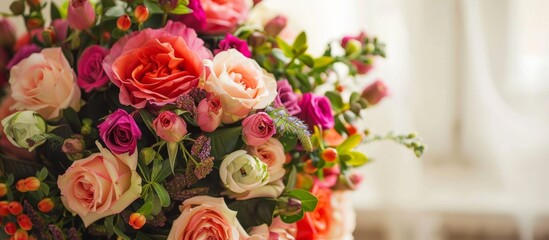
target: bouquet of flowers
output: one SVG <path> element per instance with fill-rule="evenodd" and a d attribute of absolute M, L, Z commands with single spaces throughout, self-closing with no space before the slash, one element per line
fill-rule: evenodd
<path fill-rule="evenodd" d="M 14 0 L 0 22 L 1 146 L 0 209 L 0 239 L 335 239 L 352 238 L 353 218 L 347 190 L 354 190 L 361 179 L 352 169 L 368 162 L 366 155 L 354 149 L 361 143 L 387 139 L 403 144 L 420 156 L 424 148 L 415 134 L 377 136 L 357 129 L 355 121 L 361 117 L 361 111 L 376 104 L 388 94 L 384 83 L 378 80 L 360 92 L 345 88 L 345 81 L 353 81 L 353 76 L 368 73 L 377 57 L 384 57 L 384 45 L 376 38 L 362 34 L 329 44 L 322 56 L 309 55 L 306 33 L 293 34 L 287 26 L 289 21 L 281 15 L 262 21 L 251 21 L 259 1 L 237 0 L 71 0 L 60 6 L 39 0 Z M 23 17 L 27 32 L 18 38 L 7 16 Z M 337 73 L 340 66 L 349 68 L 348 77 Z"/>

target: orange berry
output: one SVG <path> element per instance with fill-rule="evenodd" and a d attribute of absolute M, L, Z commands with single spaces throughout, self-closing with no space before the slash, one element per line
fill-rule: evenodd
<path fill-rule="evenodd" d="M 137 230 L 143 227 L 143 226 L 146 222 L 146 220 L 145 216 L 140 213 L 135 212 L 130 215 L 130 216 L 128 224 L 133 228 L 136 230 Z"/>
<path fill-rule="evenodd" d="M 14 235 L 14 239 L 17 240 L 28 240 L 28 234 L 26 230 L 22 229 L 18 229 L 15 233 Z"/>
<path fill-rule="evenodd" d="M 346 128 L 346 130 L 349 136 L 352 135 L 356 134 L 358 131 L 356 127 L 352 125 L 347 125 Z"/>
<path fill-rule="evenodd" d="M 288 153 L 286 153 L 285 156 L 285 164 L 289 164 L 292 160 L 292 156 Z"/>
<path fill-rule="evenodd" d="M 16 184 L 16 188 L 18 191 L 23 193 L 28 191 L 28 190 L 25 183 L 25 179 L 23 179 L 19 180 Z"/>
<path fill-rule="evenodd" d="M 149 17 L 149 12 L 148 8 L 144 5 L 140 5 L 136 7 L 134 14 L 135 17 L 138 22 L 141 23 L 145 22 Z"/>
<path fill-rule="evenodd" d="M 0 183 L 0 197 L 4 197 L 7 193 L 8 192 L 8 188 L 6 184 L 4 183 Z"/>
<path fill-rule="evenodd" d="M 17 217 L 17 221 L 20 227 L 23 229 L 28 231 L 28 230 L 32 229 L 33 224 L 32 223 L 29 217 L 25 214 L 22 214 Z"/>
<path fill-rule="evenodd" d="M 338 153 L 336 149 L 334 148 L 326 148 L 321 154 L 322 159 L 327 162 L 334 162 L 336 161 L 338 157 Z"/>
<path fill-rule="evenodd" d="M 8 206 L 8 202 L 6 201 L 0 201 L 0 216 L 8 216 L 10 214 Z"/>
<path fill-rule="evenodd" d="M 27 177 L 24 181 L 25 186 L 28 192 L 29 191 L 35 191 L 39 189 L 41 183 L 39 179 L 37 177 L 31 176 L 32 177 Z"/>
<path fill-rule="evenodd" d="M 123 31 L 126 31 L 130 29 L 131 25 L 131 20 L 129 16 L 127 15 L 123 15 L 119 17 L 117 21 L 117 28 Z"/>
<path fill-rule="evenodd" d="M 8 204 L 8 209 L 11 214 L 16 216 L 22 213 L 23 209 L 23 208 L 20 202 L 16 201 L 13 201 Z"/>
<path fill-rule="evenodd" d="M 6 234 L 10 235 L 14 235 L 16 233 L 17 229 L 17 228 L 16 224 L 12 222 L 9 222 L 4 225 L 4 230 Z"/>
<path fill-rule="evenodd" d="M 311 159 L 307 159 L 304 164 L 303 168 L 306 173 L 311 173 L 311 174 L 316 172 L 318 169 L 314 166 L 312 161 Z"/>
<path fill-rule="evenodd" d="M 43 198 L 38 204 L 38 208 L 41 212 L 45 213 L 49 212 L 54 208 L 54 204 L 52 199 L 50 198 Z"/>
<path fill-rule="evenodd" d="M 344 88 L 342 85 L 337 85 L 336 87 L 336 91 L 341 92 L 343 92 Z"/>

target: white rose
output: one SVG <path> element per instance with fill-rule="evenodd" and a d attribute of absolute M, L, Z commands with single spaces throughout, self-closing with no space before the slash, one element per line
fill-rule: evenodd
<path fill-rule="evenodd" d="M 237 193 L 242 193 L 253 190 L 265 185 L 269 182 L 269 175 L 267 169 L 267 165 L 257 158 L 250 155 L 244 150 L 238 150 L 226 156 L 222 162 L 219 171 L 221 180 L 226 188 L 232 192 Z"/>
<path fill-rule="evenodd" d="M 22 148 L 29 149 L 29 151 L 33 151 L 31 147 L 36 147 L 37 145 L 33 146 L 29 146 L 28 139 L 32 139 L 34 136 L 39 135 L 45 133 L 47 129 L 47 125 L 44 119 L 34 111 L 20 111 L 12 114 L 3 119 L 1 123 L 4 128 L 3 130 L 9 141 L 14 145 Z"/>

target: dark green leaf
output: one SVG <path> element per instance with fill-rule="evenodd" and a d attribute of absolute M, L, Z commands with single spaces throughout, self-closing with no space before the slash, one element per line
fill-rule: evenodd
<path fill-rule="evenodd" d="M 156 136 L 156 132 L 153 129 L 152 124 L 153 120 L 151 115 L 147 110 L 143 109 L 138 111 L 141 117 L 147 128 L 154 136 Z"/>
<path fill-rule="evenodd" d="M 295 189 L 288 192 L 288 196 L 296 198 L 300 200 L 302 205 L 302 209 L 306 212 L 310 212 L 314 211 L 318 202 L 318 198 L 308 191 L 301 189 Z"/>
<path fill-rule="evenodd" d="M 113 226 L 113 230 L 114 232 L 118 237 L 118 239 L 129 240 L 131 240 L 131 238 L 126 235 L 122 230 L 115 226 Z"/>
<path fill-rule="evenodd" d="M 361 143 L 362 139 L 361 135 L 357 134 L 356 134 L 349 136 L 344 142 L 337 147 L 337 151 L 340 153 L 347 153 L 357 146 Z"/>
<path fill-rule="evenodd" d="M 294 223 L 300 220 L 304 217 L 304 212 L 303 210 L 298 213 L 299 214 L 287 216 L 283 215 L 280 215 L 282 221 L 286 223 Z"/>
<path fill-rule="evenodd" d="M 291 169 L 289 174 L 288 177 L 288 181 L 286 185 L 286 189 L 291 191 L 292 190 L 294 189 L 297 179 L 297 171 L 296 167 L 292 165 L 292 169 Z"/>
<path fill-rule="evenodd" d="M 163 207 L 165 207 L 169 206 L 170 202 L 170 198 L 168 193 L 166 189 L 161 185 L 158 183 L 154 182 L 152 183 L 151 183 L 154 189 L 157 194 L 160 201 L 160 205 Z"/>
<path fill-rule="evenodd" d="M 115 6 L 115 4 L 114 0 L 101 0 L 101 6 L 106 9 L 107 8 L 109 8 Z"/>
<path fill-rule="evenodd" d="M 75 110 L 69 107 L 63 110 L 63 116 L 71 128 L 73 132 L 80 132 L 81 130 L 81 122 Z"/>
<path fill-rule="evenodd" d="M 150 0 L 144 0 L 144 5 L 148 8 L 151 15 L 154 14 L 159 13 L 163 13 L 163 11 L 157 3 Z"/>
<path fill-rule="evenodd" d="M 294 56 L 293 52 L 293 48 L 283 40 L 281 38 L 277 38 L 276 41 L 279 49 L 281 49 L 288 58 L 292 58 Z"/>
<path fill-rule="evenodd" d="M 314 60 L 314 67 L 317 68 L 321 68 L 326 66 L 332 63 L 335 60 L 331 57 L 325 56 L 323 56 Z"/>
<path fill-rule="evenodd" d="M 114 219 L 115 215 L 111 215 L 111 216 L 106 217 L 104 221 L 104 225 L 107 231 L 107 234 L 110 238 L 114 233 Z"/>
<path fill-rule="evenodd" d="M 301 61 L 307 66 L 311 68 L 315 67 L 314 66 L 314 60 L 311 56 L 307 54 L 302 54 L 304 55 L 300 55 L 298 59 Z"/>
<path fill-rule="evenodd" d="M 206 135 L 211 139 L 211 144 L 212 148 L 211 151 L 211 155 L 217 159 L 222 159 L 226 155 L 235 151 L 239 147 L 240 147 L 242 143 L 241 136 L 242 130 L 242 126 L 237 126 L 239 127 L 235 127 L 220 129 Z"/>
<path fill-rule="evenodd" d="M 350 97 L 349 99 L 349 103 L 353 103 L 358 102 L 361 98 L 361 97 L 360 93 L 356 92 L 353 92 Z"/>
<path fill-rule="evenodd" d="M 307 47 L 307 39 L 306 34 L 305 32 L 301 32 L 297 37 L 294 42 L 293 45 L 294 50 L 298 53 L 303 53 L 306 51 Z"/>
<path fill-rule="evenodd" d="M 37 178 L 42 182 L 47 178 L 48 174 L 48 170 L 44 167 L 38 172 L 37 173 Z"/>
<path fill-rule="evenodd" d="M 54 2 L 51 2 L 50 7 L 51 20 L 54 21 L 52 20 L 60 19 L 61 17 L 60 11 L 59 10 L 57 6 Z"/>
<path fill-rule="evenodd" d="M 138 212 L 146 216 L 150 215 L 152 211 L 153 206 L 153 202 L 151 201 L 147 201 L 146 203 L 139 208 L 137 212 Z"/>
<path fill-rule="evenodd" d="M 329 91 L 325 93 L 325 96 L 330 100 L 332 107 L 336 112 L 340 111 L 343 107 L 344 103 L 343 104 L 343 100 L 340 94 L 336 92 L 332 91 Z"/>
<path fill-rule="evenodd" d="M 268 198 L 254 198 L 252 199 L 236 201 L 229 204 L 228 207 L 233 210 L 238 212 L 237 217 L 242 226 L 246 229 L 254 226 L 258 226 L 262 224 L 270 225 L 273 218 L 273 214 L 277 204 L 277 200 Z"/>

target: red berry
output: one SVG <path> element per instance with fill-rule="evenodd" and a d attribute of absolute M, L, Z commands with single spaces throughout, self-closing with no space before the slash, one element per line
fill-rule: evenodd
<path fill-rule="evenodd" d="M 14 235 L 14 239 L 17 240 L 28 240 L 28 235 L 27 231 L 22 229 L 18 229 Z"/>
<path fill-rule="evenodd" d="M 146 222 L 146 220 L 145 216 L 140 213 L 135 212 L 130 215 L 130 216 L 128 224 L 133 227 L 136 231 L 137 230 L 143 227 L 143 226 Z"/>
<path fill-rule="evenodd" d="M 17 228 L 16 224 L 12 222 L 9 222 L 4 225 L 4 230 L 6 234 L 10 235 L 14 235 L 16 233 L 17 229 Z"/>
<path fill-rule="evenodd" d="M 25 214 L 22 214 L 17 217 L 17 221 L 20 227 L 25 230 L 31 230 L 33 225 L 29 217 Z"/>
<path fill-rule="evenodd" d="M 144 5 L 140 5 L 136 7 L 134 14 L 135 17 L 138 22 L 141 23 L 145 22 L 149 17 L 149 12 L 148 8 Z"/>
<path fill-rule="evenodd" d="M 10 213 L 16 216 L 22 213 L 23 209 L 23 208 L 20 202 L 16 201 L 13 201 L 8 204 L 8 208 Z"/>
<path fill-rule="evenodd" d="M 123 31 L 126 31 L 130 29 L 131 25 L 131 20 L 129 16 L 127 15 L 123 15 L 119 17 L 117 21 L 117 28 Z"/>

